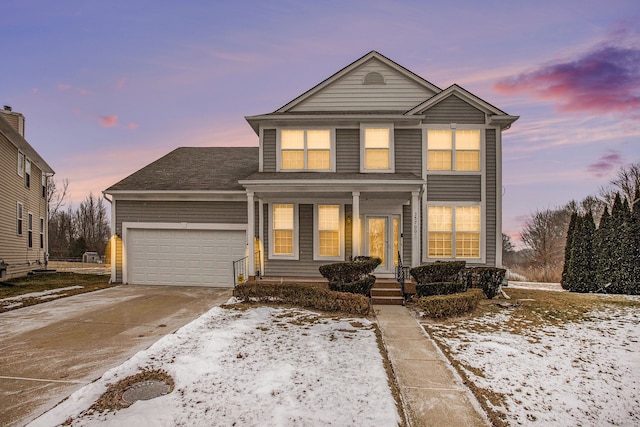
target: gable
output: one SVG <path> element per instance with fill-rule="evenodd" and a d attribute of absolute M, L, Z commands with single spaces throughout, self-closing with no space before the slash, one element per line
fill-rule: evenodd
<path fill-rule="evenodd" d="M 461 99 L 455 95 L 451 95 L 419 113 L 426 116 L 422 123 L 430 124 L 449 123 L 472 124 L 485 124 L 485 113 L 477 108 Z"/>
<path fill-rule="evenodd" d="M 428 98 L 440 92 L 439 88 L 385 57 L 377 52 L 372 51 L 335 74 L 278 110 L 279 113 L 304 112 L 378 111 L 399 112 L 404 112 Z"/>

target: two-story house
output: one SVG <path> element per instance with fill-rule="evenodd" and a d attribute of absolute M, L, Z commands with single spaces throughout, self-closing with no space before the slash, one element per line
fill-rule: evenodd
<path fill-rule="evenodd" d="M 111 198 L 114 229 L 112 280 L 126 283 L 155 284 L 232 285 L 232 261 L 256 251 L 247 261 L 250 276 L 259 273 L 267 278 L 319 277 L 318 266 L 360 255 L 378 256 L 383 260 L 375 275 L 392 277 L 397 263 L 414 266 L 439 260 L 464 260 L 471 265 L 501 265 L 501 156 L 502 134 L 516 119 L 455 84 L 443 90 L 373 50 L 272 113 L 245 117 L 259 138 L 258 148 L 179 148 L 104 191 Z"/>
<path fill-rule="evenodd" d="M 43 268 L 47 250 L 48 225 L 47 204 L 47 179 L 54 174 L 53 170 L 31 145 L 24 139 L 25 117 L 6 106 L 0 112 L 0 276 L 2 280 L 25 275 L 31 270 Z"/>

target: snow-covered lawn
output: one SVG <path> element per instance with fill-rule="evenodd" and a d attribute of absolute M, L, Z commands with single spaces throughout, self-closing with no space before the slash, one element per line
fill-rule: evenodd
<path fill-rule="evenodd" d="M 372 324 L 364 318 L 329 318 L 301 309 L 259 307 L 243 310 L 215 308 L 173 334 L 164 337 L 147 350 L 139 353 L 122 365 L 107 372 L 99 380 L 82 388 L 56 407 L 33 422 L 31 426 L 46 426 L 59 425 L 71 417 L 74 425 L 189 426 L 252 426 L 275 425 L 396 426 L 400 421 Z M 149 400 L 136 402 L 128 408 L 113 412 L 96 413 L 87 410 L 106 391 L 107 387 L 146 368 L 163 370 L 175 380 L 175 389 L 169 394 Z"/>
<path fill-rule="evenodd" d="M 83 288 L 83 286 L 71 286 L 38 292 L 34 292 L 6 298 L 0 299 L 0 307 L 7 310 L 23 307 L 24 301 L 30 299 L 34 299 L 42 301 L 50 299 L 62 297 L 66 295 L 65 291 L 74 290 Z"/>
<path fill-rule="evenodd" d="M 541 327 L 526 319 L 517 319 L 518 308 L 445 324 L 431 323 L 424 325 L 430 334 L 446 349 L 467 377 L 487 400 L 486 404 L 509 425 L 580 426 L 640 426 L 640 310 L 638 305 L 601 305 L 587 314 L 585 320 L 579 322 L 549 323 Z"/>

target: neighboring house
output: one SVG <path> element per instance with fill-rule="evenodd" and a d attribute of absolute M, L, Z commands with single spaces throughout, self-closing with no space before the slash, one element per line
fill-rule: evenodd
<path fill-rule="evenodd" d="M 267 277 L 319 277 L 318 266 L 360 255 L 378 256 L 383 260 L 375 275 L 391 278 L 398 263 L 414 266 L 439 260 L 463 260 L 472 265 L 501 265 L 501 159 L 502 133 L 517 119 L 456 85 L 441 89 L 373 50 L 272 113 L 245 117 L 259 138 L 259 148 L 179 148 L 104 191 L 111 196 L 114 231 L 112 280 L 125 283 L 152 284 L 233 285 L 232 262 L 246 256 L 249 246 L 260 254 L 248 257 L 249 275 L 258 274 Z"/>
<path fill-rule="evenodd" d="M 46 259 L 48 234 L 47 187 L 47 179 L 54 174 L 53 170 L 24 138 L 25 119 L 23 115 L 12 111 L 10 107 L 6 106 L 0 112 L 0 279 L 6 279 L 24 275 L 35 269 L 43 268 Z"/>

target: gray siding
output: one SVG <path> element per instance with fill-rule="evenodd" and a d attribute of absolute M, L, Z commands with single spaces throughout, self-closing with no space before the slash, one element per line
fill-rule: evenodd
<path fill-rule="evenodd" d="M 356 173 L 360 172 L 360 133 L 359 129 L 336 129 L 336 171 L 346 173 Z"/>
<path fill-rule="evenodd" d="M 497 216 L 498 209 L 497 204 L 496 184 L 497 180 L 496 174 L 498 169 L 496 152 L 497 148 L 496 143 L 496 129 L 487 129 L 485 137 L 486 141 L 486 206 L 486 261 L 487 265 L 495 266 L 496 260 Z"/>
<path fill-rule="evenodd" d="M 410 266 L 412 259 L 411 251 L 412 247 L 412 224 L 411 205 L 403 205 L 402 228 L 403 237 L 402 240 L 403 247 L 402 254 L 402 261 L 404 266 Z"/>
<path fill-rule="evenodd" d="M 263 147 L 263 172 L 276 172 L 276 129 L 263 129 L 263 139 L 262 143 Z"/>
<path fill-rule="evenodd" d="M 464 101 L 454 95 L 451 95 L 422 113 L 427 115 L 422 123 L 431 124 L 444 124 L 449 123 L 472 124 L 485 124 L 485 116 L 483 112 L 468 104 Z"/>
<path fill-rule="evenodd" d="M 424 100 L 434 96 L 433 92 L 376 59 L 371 59 L 349 73 L 323 89 L 292 109 L 297 112 L 308 111 L 359 111 L 384 110 L 407 111 Z M 384 77 L 384 84 L 363 84 L 364 78 L 370 72 L 378 72 Z"/>
<path fill-rule="evenodd" d="M 116 200 L 116 232 L 122 234 L 122 222 L 163 222 L 174 223 L 178 222 L 199 223 L 224 223 L 247 224 L 247 202 L 195 201 L 142 201 Z"/>
<path fill-rule="evenodd" d="M 481 175 L 431 175 L 427 177 L 427 201 L 446 201 L 450 202 L 463 201 L 481 201 Z"/>
<path fill-rule="evenodd" d="M 395 163 L 395 172 L 400 173 L 413 173 L 421 177 L 422 169 L 422 129 L 395 129 L 394 133 Z"/>

